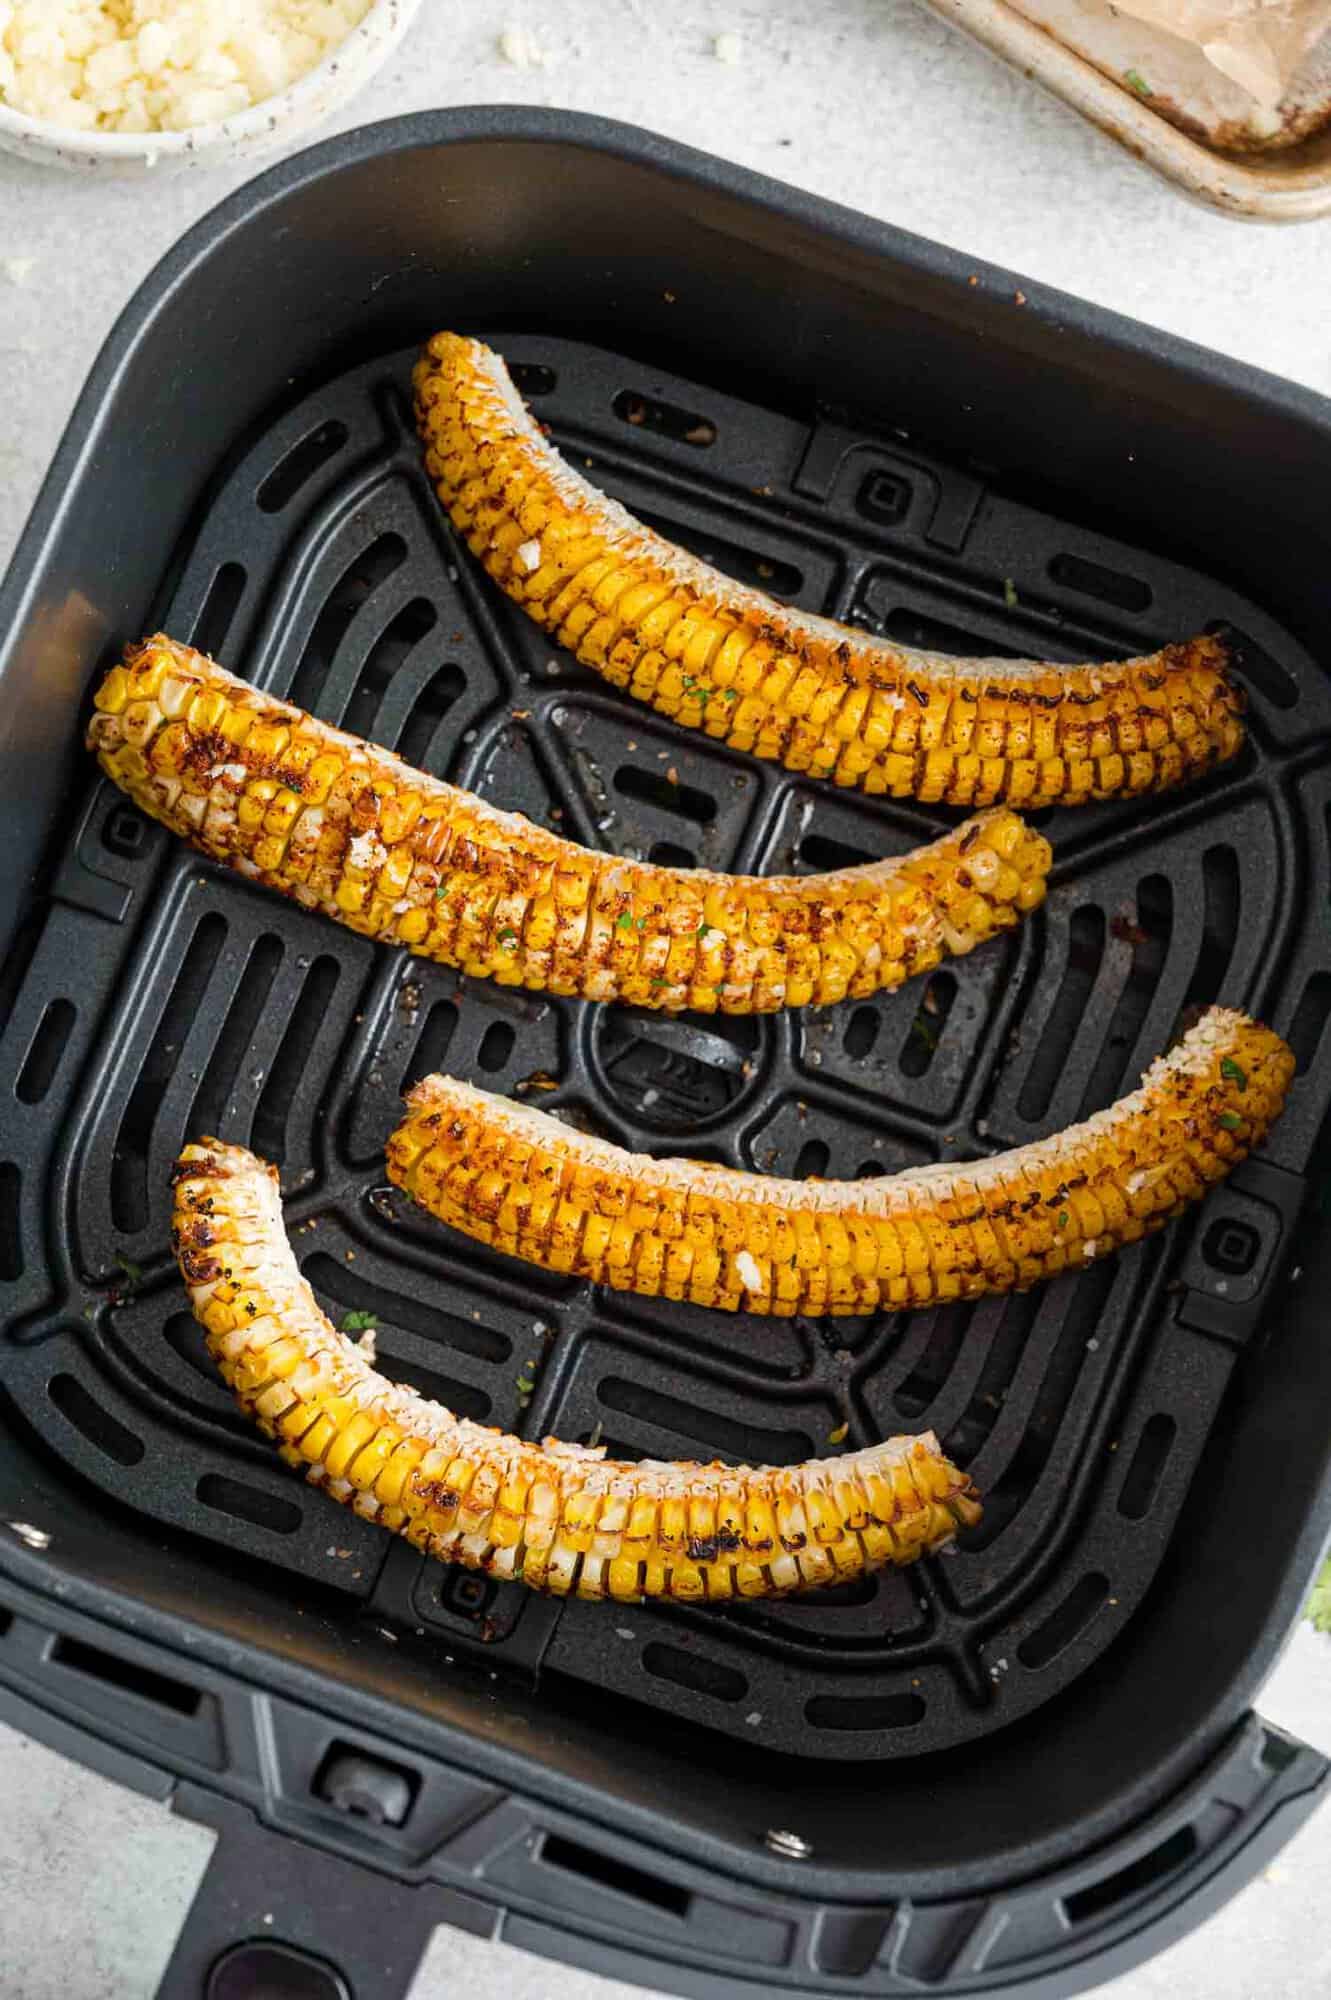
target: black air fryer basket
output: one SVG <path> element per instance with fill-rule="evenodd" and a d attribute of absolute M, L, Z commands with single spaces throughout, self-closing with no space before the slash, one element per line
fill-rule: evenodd
<path fill-rule="evenodd" d="M 1331 408 L 1309 394 L 646 135 L 562 114 L 481 111 L 410 118 L 338 139 L 272 171 L 201 223 L 140 290 L 95 368 L 0 600 L 4 1139 L 0 1149 L 0 1713 L 222 1833 L 162 1992 L 226 2000 L 282 1977 L 372 2000 L 402 1991 L 439 1921 L 684 1994 L 1071 1994 L 1155 1951 L 1233 1893 L 1314 1806 L 1327 1766 L 1250 1713 L 1331 1529 L 1331 1350 L 1323 1326 L 1331 1243 L 1307 1192 L 1326 1169 L 1331 993 Z M 736 576 L 885 634 L 951 651 L 1109 657 L 1221 625 L 1234 636 L 1251 700 L 1251 744 L 1233 765 L 1169 798 L 1042 816 L 1057 853 L 1049 902 L 1020 932 L 874 1002 L 763 1020 L 667 1018 L 512 993 L 373 946 L 188 854 L 98 778 L 79 748 L 91 683 L 126 639 L 161 624 L 278 693 L 591 846 L 745 872 L 820 870 L 919 844 L 946 813 L 839 793 L 676 730 L 581 671 L 492 590 L 451 534 L 422 476 L 406 390 L 416 345 L 446 324 L 493 337 L 560 445 L 636 512 Z M 786 1174 L 849 1177 L 1018 1145 L 1109 1103 L 1199 1008 L 1217 999 L 1261 1013 L 1298 1051 L 1292 1102 L 1262 1153 L 1161 1239 L 1026 1296 L 862 1320 L 770 1322 L 608 1295 L 478 1249 L 408 1211 L 384 1183 L 382 1151 L 405 1085 L 436 1067 L 567 1110 L 624 1143 Z M 644 1454 L 786 1461 L 930 1427 L 985 1491 L 986 1520 L 946 1559 L 792 1602 L 703 1609 L 553 1603 L 429 1561 L 301 1485 L 230 1406 L 168 1255 L 168 1167 L 184 1138 L 211 1130 L 278 1160 L 303 1269 L 330 1310 L 376 1312 L 381 1366 L 474 1418 Z"/>

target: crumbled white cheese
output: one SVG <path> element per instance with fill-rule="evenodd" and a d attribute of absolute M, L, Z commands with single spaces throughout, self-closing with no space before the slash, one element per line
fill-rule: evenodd
<path fill-rule="evenodd" d="M 1088 1239 L 1083 1246 L 1083 1255 L 1088 1261 L 1093 1259 L 1098 1248 L 1098 1239 Z"/>
<path fill-rule="evenodd" d="M 730 66 L 738 65 L 742 58 L 742 39 L 738 32 L 732 31 L 724 31 L 714 36 L 713 43 L 713 53 L 717 61 Z"/>
<path fill-rule="evenodd" d="M 135 133 L 186 129 L 234 115 L 288 87 L 329 55 L 365 19 L 373 0 L 0 0 L 0 100 L 15 111 L 60 128 Z"/>
<path fill-rule="evenodd" d="M 752 1292 L 761 1292 L 764 1288 L 762 1271 L 753 1255 L 747 1249 L 739 1252 L 735 1260 L 737 1272 L 745 1288 Z"/>
<path fill-rule="evenodd" d="M 363 871 L 374 865 L 379 856 L 380 843 L 375 833 L 371 831 L 366 831 L 351 838 L 348 844 L 347 855 L 352 868 Z"/>
<path fill-rule="evenodd" d="M 11 256 L 0 261 L 0 267 L 6 280 L 13 285 L 20 286 L 26 285 L 37 260 L 30 256 Z"/>
<path fill-rule="evenodd" d="M 519 68 L 545 67 L 549 60 L 547 53 L 529 32 L 519 26 L 509 26 L 503 30 L 498 39 L 499 52 L 508 63 Z"/>
<path fill-rule="evenodd" d="M 362 1333 L 356 1343 L 362 1356 L 371 1367 L 377 1365 L 377 1337 L 375 1328 L 369 1328 Z"/>
<path fill-rule="evenodd" d="M 541 547 L 538 539 L 532 538 L 518 547 L 517 556 L 523 567 L 530 573 L 538 568 L 541 560 Z"/>

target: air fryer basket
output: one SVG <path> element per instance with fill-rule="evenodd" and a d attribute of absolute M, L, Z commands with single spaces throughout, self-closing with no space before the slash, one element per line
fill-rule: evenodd
<path fill-rule="evenodd" d="M 1197 1919 L 1313 1801 L 1321 1761 L 1243 1718 L 1331 1519 L 1313 1303 L 1323 1240 L 1300 1221 L 1331 1094 L 1331 681 L 1306 649 L 1328 607 L 1326 524 L 1307 503 L 1331 460 L 1329 413 L 1314 399 L 644 137 L 574 118 L 472 112 L 372 128 L 275 170 L 204 223 L 143 289 L 99 364 L 5 590 L 5 836 L 38 873 L 5 976 L 0 1264 L 7 1286 L 1 1516 L 22 1524 L 0 1561 L 0 1682 L 96 1762 L 130 1753 L 225 1837 L 164 1991 L 200 1992 L 237 1900 L 290 1871 L 286 1938 L 387 1989 L 355 1912 L 372 1888 L 328 1852 L 450 1891 L 395 1890 L 402 1988 L 433 1921 L 462 1922 L 660 1984 L 690 1990 L 1073 1991 Z M 158 621 L 271 689 L 586 843 L 685 865 L 806 872 L 916 845 L 948 815 L 836 793 L 677 731 L 581 672 L 488 586 L 442 519 L 420 470 L 406 393 L 415 342 L 442 323 L 489 333 L 560 444 L 633 509 L 731 572 L 801 604 L 944 650 L 1112 656 L 1216 624 L 1235 636 L 1252 704 L 1252 745 L 1234 765 L 1172 799 L 1044 816 L 1057 856 L 1049 903 L 1022 931 L 874 1003 L 761 1021 L 672 1019 L 512 993 L 373 947 L 188 855 L 73 758 L 89 679 L 122 639 Z M 851 1176 L 1021 1144 L 1109 1102 L 1197 1009 L 1217 998 L 1258 1011 L 1291 1038 L 1301 1065 L 1290 1108 L 1262 1154 L 1163 1239 L 1029 1296 L 912 1315 L 784 1324 L 617 1297 L 516 1265 L 427 1224 L 384 1185 L 381 1153 L 405 1084 L 437 1067 L 571 1113 L 625 1143 L 782 1173 Z M 862 1586 L 723 1611 L 560 1604 L 427 1562 L 297 1483 L 230 1407 L 187 1310 L 167 1249 L 168 1168 L 183 1138 L 210 1129 L 278 1160 L 303 1268 L 330 1311 L 375 1310 L 381 1366 L 478 1419 L 642 1453 L 784 1460 L 932 1426 L 985 1490 L 987 1519 L 951 1557 Z"/>

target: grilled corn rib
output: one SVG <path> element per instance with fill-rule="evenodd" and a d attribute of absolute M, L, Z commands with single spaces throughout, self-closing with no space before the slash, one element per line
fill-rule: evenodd
<path fill-rule="evenodd" d="M 593 1598 L 669 1597 L 693 1601 L 778 1595 L 813 1584 L 840 1581 L 935 1550 L 981 1514 L 971 1482 L 945 1459 L 932 1435 L 893 1439 L 836 1459 L 781 1468 L 606 1460 L 603 1447 L 529 1442 L 468 1421 L 377 1373 L 356 1345 L 333 1328 L 301 1276 L 284 1229 L 276 1171 L 247 1151 L 206 1139 L 186 1147 L 176 1167 L 173 1243 L 196 1316 L 207 1332 L 210 1351 L 243 1408 L 313 1482 L 431 1554 L 550 1592 Z"/>
<path fill-rule="evenodd" d="M 429 341 L 413 382 L 428 472 L 453 522 L 497 585 L 583 663 L 673 719 L 753 754 L 869 791 L 970 806 L 1068 804 L 1166 789 L 1233 755 L 1243 740 L 1241 695 L 1228 676 L 1224 643 L 1205 635 L 1132 661 L 1070 667 L 1002 659 L 963 660 L 909 649 L 788 606 L 732 580 L 640 524 L 563 460 L 525 409 L 501 358 L 476 340 L 445 332 Z"/>
<path fill-rule="evenodd" d="M 751 878 L 661 867 L 584 850 L 514 813 L 504 812 L 254 689 L 191 649 L 159 636 L 131 650 L 98 689 L 89 740 L 105 772 L 147 812 L 215 858 L 364 934 L 501 983 L 669 1010 L 746 1013 L 833 1002 L 886 990 L 1012 925 L 1044 897 L 1048 844 L 1009 810 L 986 812 L 913 854 L 815 877 Z"/>
<path fill-rule="evenodd" d="M 1137 1092 L 1060 1135 L 976 1163 L 935 1165 L 863 1182 L 790 1181 L 684 1160 L 635 1156 L 540 1113 L 441 1076 L 426 1078 L 409 1095 L 407 1117 L 388 1143 L 388 1176 L 438 1219 L 510 1255 L 623 1290 L 762 1314 L 860 1314 L 1020 1289 L 1067 1269 L 1076 1269 L 1158 1228 L 1242 1160 L 1278 1115 L 1294 1069 L 1294 1056 L 1274 1033 L 1237 1013 L 1215 1008 L 1145 1078 Z"/>

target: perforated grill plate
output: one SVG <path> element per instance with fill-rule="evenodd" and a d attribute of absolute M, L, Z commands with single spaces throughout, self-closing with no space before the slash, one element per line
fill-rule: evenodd
<path fill-rule="evenodd" d="M 53 1450 L 108 1493 L 149 1516 L 345 1592 L 349 1615 L 436 1629 L 442 1657 L 528 1677 L 563 1675 L 741 1737 L 757 1731 L 804 1756 L 886 1758 L 959 1743 L 1028 1710 L 1068 1683 L 1119 1633 L 1156 1571 L 1240 1345 L 1257 1326 L 1289 1249 L 1309 1150 L 1330 1093 L 1331 693 L 1289 636 L 1223 585 L 1020 506 L 902 440 L 776 416 L 586 348 L 526 337 L 504 342 L 543 421 L 607 491 L 725 569 L 807 606 L 942 649 L 1082 657 L 1133 652 L 1222 621 L 1239 634 L 1252 700 L 1253 744 L 1235 765 L 1170 800 L 1043 817 L 1057 847 L 1052 895 L 1025 930 L 874 1003 L 763 1021 L 666 1019 L 507 992 L 373 946 L 197 860 L 94 781 L 6 989 L 7 1162 L 0 1165 L 0 1273 L 13 1304 L 0 1357 L 10 1395 Z M 852 1176 L 985 1152 L 1050 1132 L 1118 1095 L 1193 1010 L 1216 998 L 1258 1010 L 1295 1041 L 1302 1073 L 1268 1153 L 1167 1237 L 1026 1297 L 860 1321 L 770 1322 L 612 1296 L 499 1259 L 409 1211 L 383 1183 L 381 1154 L 405 1085 L 437 1067 L 563 1113 L 622 1142 L 786 1174 Z M 903 850 L 935 834 L 947 814 L 822 789 L 674 730 L 580 670 L 492 590 L 452 538 L 421 473 L 406 398 L 409 355 L 362 368 L 296 405 L 232 465 L 162 588 L 160 621 L 265 686 L 584 843 L 684 865 L 809 872 Z M 790 1602 L 713 1611 L 552 1604 L 422 1560 L 298 1483 L 230 1406 L 188 1312 L 167 1250 L 169 1165 L 185 1137 L 207 1129 L 278 1160 L 304 1270 L 331 1313 L 376 1312 L 381 1366 L 471 1416 L 533 1435 L 603 1436 L 617 1454 L 787 1460 L 930 1426 L 984 1489 L 987 1517 L 954 1555 L 912 1571 Z"/>

